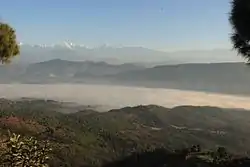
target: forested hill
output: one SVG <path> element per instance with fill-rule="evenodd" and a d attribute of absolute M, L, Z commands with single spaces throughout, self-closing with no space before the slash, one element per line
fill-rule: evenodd
<path fill-rule="evenodd" d="M 250 111 L 230 109 L 225 109 L 210 107 L 181 106 L 170 109 L 152 105 L 146 106 L 129 107 L 113 110 L 103 113 L 96 112 L 95 110 L 82 106 L 78 108 L 74 107 L 72 108 L 65 104 L 53 101 L 25 99 L 16 101 L 1 99 L 1 116 L 0 120 L 1 134 L 1 138 L 6 138 L 7 130 L 10 129 L 14 132 L 19 134 L 32 136 L 42 140 L 48 139 L 53 145 L 53 157 L 50 162 L 52 166 L 75 166 L 92 165 L 97 166 L 110 161 L 114 161 L 130 155 L 134 152 L 140 152 L 144 150 L 151 150 L 164 147 L 165 149 L 172 150 L 186 148 L 198 144 L 205 150 L 215 149 L 219 146 L 225 147 L 231 152 L 238 155 L 243 154 L 245 155 L 250 148 L 249 130 L 250 126 L 249 120 L 250 116 Z M 65 114 L 65 106 L 67 106 L 67 114 Z"/>

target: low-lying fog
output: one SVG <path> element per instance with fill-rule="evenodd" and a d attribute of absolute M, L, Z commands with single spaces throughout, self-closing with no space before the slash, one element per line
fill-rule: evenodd
<path fill-rule="evenodd" d="M 143 104 L 143 105 L 150 104 L 154 104 L 163 106 L 168 107 L 172 107 L 180 105 L 205 105 L 222 107 L 229 108 L 239 108 L 250 109 L 250 97 L 245 97 L 226 95 L 211 93 L 206 93 L 191 91 L 185 91 L 168 89 L 146 88 L 125 87 L 119 86 L 90 85 L 61 84 L 53 85 L 35 85 L 15 84 L 10 85 L 0 85 L 0 97 L 5 98 L 17 98 L 24 97 L 43 98 L 62 101 L 74 102 L 86 105 L 101 105 L 105 106 L 109 108 L 118 108 L 126 106 L 133 106 Z"/>

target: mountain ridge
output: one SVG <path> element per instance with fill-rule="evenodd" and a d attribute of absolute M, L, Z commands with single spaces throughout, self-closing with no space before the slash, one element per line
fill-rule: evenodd
<path fill-rule="evenodd" d="M 195 62 L 209 62 L 238 61 L 243 61 L 238 57 L 234 55 L 238 54 L 228 49 L 201 50 L 173 51 L 169 52 L 165 51 L 161 51 L 139 46 L 124 46 L 118 47 L 106 45 L 91 48 L 84 45 L 79 45 L 67 42 L 67 46 L 65 43 L 61 44 L 51 45 L 32 45 L 24 44 L 20 45 L 21 49 L 21 53 L 20 57 L 14 59 L 14 63 L 24 63 L 26 64 L 44 61 L 59 58 L 61 59 L 83 61 L 81 60 L 101 61 L 105 61 L 112 64 L 133 63 L 140 63 L 151 66 L 153 65 L 168 64 L 175 64 Z"/>
<path fill-rule="evenodd" d="M 117 64 L 110 64 L 104 61 L 99 62 L 89 61 L 72 61 L 60 59 L 54 59 L 38 63 L 33 63 L 25 66 L 15 65 L 0 66 L 0 76 L 2 79 L 0 83 L 10 83 L 14 82 L 21 83 L 37 83 L 41 84 L 54 83 L 78 83 L 101 84 L 107 84 L 129 86 L 176 89 L 223 93 L 230 94 L 250 95 L 248 87 L 250 83 L 250 67 L 242 62 L 212 63 L 191 63 L 172 65 L 164 65 L 149 67 L 131 63 Z"/>

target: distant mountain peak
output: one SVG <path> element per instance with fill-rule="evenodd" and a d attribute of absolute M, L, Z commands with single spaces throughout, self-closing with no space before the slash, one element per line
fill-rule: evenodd
<path fill-rule="evenodd" d="M 75 44 L 66 42 L 65 41 L 63 42 L 65 46 L 66 47 L 70 49 L 74 49 L 72 48 L 76 45 Z"/>
<path fill-rule="evenodd" d="M 28 44 L 21 42 L 18 43 L 18 45 L 24 47 L 24 46 L 29 47 L 44 48 L 51 48 L 60 47 L 64 48 L 71 49 L 71 50 L 75 48 L 90 48 L 83 44 L 76 44 L 72 42 L 71 42 L 64 41 L 59 43 L 53 44 Z"/>

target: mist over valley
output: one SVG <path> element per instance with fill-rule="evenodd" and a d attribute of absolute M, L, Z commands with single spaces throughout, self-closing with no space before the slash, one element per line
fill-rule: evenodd
<path fill-rule="evenodd" d="M 213 106 L 225 108 L 233 108 L 250 109 L 250 105 L 249 103 L 250 97 L 242 96 L 220 94 L 178 90 L 157 88 L 126 87 L 124 86 L 100 85 L 72 84 L 48 84 L 44 85 L 38 84 L 0 84 L 0 93 L 2 98 L 13 99 L 19 99 L 24 97 L 29 98 L 34 98 L 52 100 L 60 101 L 65 102 L 72 102 L 81 105 L 86 105 L 98 106 L 100 111 L 105 111 L 116 108 L 120 108 L 130 106 L 145 105 L 149 105 L 153 104 L 169 108 L 186 105 L 203 106 Z"/>

